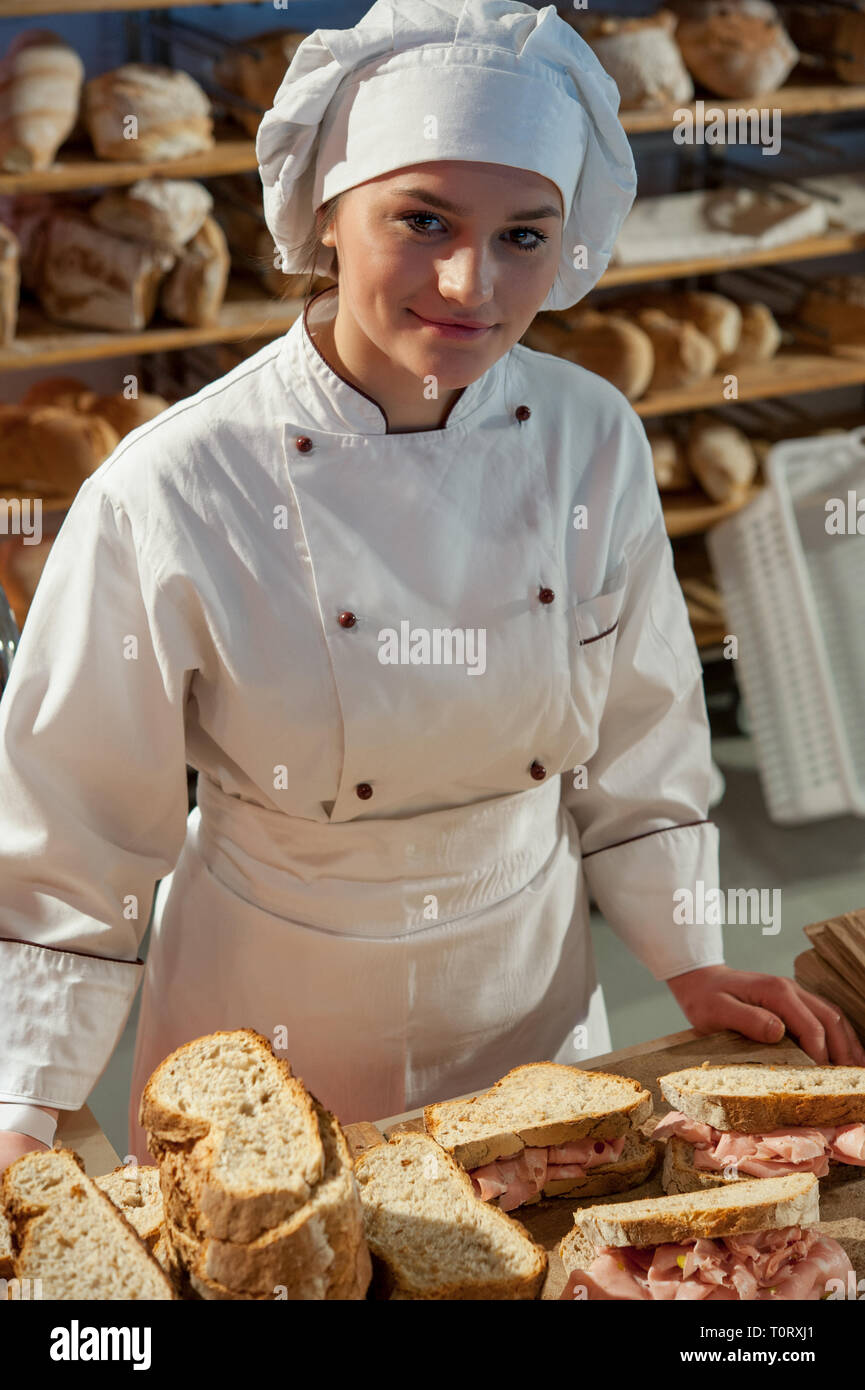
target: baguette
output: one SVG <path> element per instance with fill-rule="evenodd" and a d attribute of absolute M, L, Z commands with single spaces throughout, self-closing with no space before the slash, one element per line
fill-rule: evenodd
<path fill-rule="evenodd" d="M 525 1147 L 559 1145 L 585 1137 L 615 1139 L 646 1119 L 652 1112 L 651 1094 L 636 1081 L 622 1076 L 542 1061 L 514 1068 L 488 1090 L 472 1099 L 437 1103 L 424 1107 L 425 1130 L 464 1168 L 471 1169 L 520 1153 Z"/>
<path fill-rule="evenodd" d="M 8 1167 L 2 1178 L 2 1196 L 12 1235 L 14 1273 L 19 1278 L 40 1279 L 42 1298 L 54 1300 L 172 1300 L 175 1296 L 170 1281 L 141 1238 L 104 1191 L 85 1174 L 82 1159 L 69 1149 L 26 1153 Z"/>
<path fill-rule="evenodd" d="M 430 1300 L 533 1299 L 540 1293 L 548 1263 L 545 1251 L 532 1240 L 521 1224 L 476 1197 L 469 1177 L 435 1141 L 420 1132 L 402 1132 L 360 1154 L 355 1169 L 363 1210 L 366 1239 L 379 1267 L 380 1285 L 392 1300 Z"/>

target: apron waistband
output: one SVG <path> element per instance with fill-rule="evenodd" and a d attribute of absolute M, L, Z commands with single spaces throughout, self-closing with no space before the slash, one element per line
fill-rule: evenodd
<path fill-rule="evenodd" d="M 198 780 L 198 805 L 189 818 L 195 845 L 213 875 L 229 890 L 261 909 L 301 925 L 342 934 L 398 936 L 434 927 L 500 902 L 527 887 L 549 861 L 567 829 L 561 810 L 561 785 L 558 776 L 535 789 L 408 817 L 322 823 L 291 816 L 226 794 L 212 779 L 201 773 Z"/>

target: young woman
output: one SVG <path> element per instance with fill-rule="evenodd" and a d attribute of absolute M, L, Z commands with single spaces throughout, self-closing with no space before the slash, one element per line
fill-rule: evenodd
<path fill-rule="evenodd" d="M 711 751 L 698 655 L 675 577 L 645 432 L 623 396 L 596 375 L 518 344 L 537 311 L 576 303 L 601 276 L 636 186 L 615 87 L 585 44 L 553 11 L 494 0 L 379 0 L 355 29 L 314 34 L 302 44 L 257 137 L 267 217 L 286 272 L 304 269 L 312 236 L 315 267 L 338 276 L 283 337 L 127 438 L 81 490 L 47 563 L 0 710 L 1 1161 L 52 1137 L 56 1109 L 81 1106 L 112 1053 L 144 968 L 136 956 L 159 878 L 131 1092 L 131 1151 L 147 1159 L 136 1106 L 149 1072 L 177 1044 L 215 1029 L 251 1026 L 268 1035 L 319 1098 L 345 1121 L 385 1115 L 492 1082 L 511 1066 L 538 1058 L 577 1062 L 611 1047 L 588 931 L 588 889 L 629 948 L 672 990 L 692 1024 L 771 1042 L 788 1026 L 815 1060 L 865 1062 L 847 1020 L 790 981 L 726 968 L 719 927 L 675 921 L 676 892 L 718 886 L 717 830 L 707 819 Z M 186 821 L 186 763 L 199 769 L 198 806 Z"/>

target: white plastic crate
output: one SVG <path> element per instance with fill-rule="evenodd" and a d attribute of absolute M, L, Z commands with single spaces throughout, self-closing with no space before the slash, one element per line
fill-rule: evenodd
<path fill-rule="evenodd" d="M 865 513 L 855 513 L 855 501 L 865 499 L 865 426 L 846 434 L 811 436 L 774 445 L 766 460 L 767 487 L 750 505 L 716 527 L 706 537 L 712 562 L 725 604 L 728 631 L 738 637 L 736 673 L 755 747 L 756 759 L 770 818 L 780 824 L 801 824 L 847 813 L 865 816 L 865 533 L 828 534 L 826 503 L 829 498 L 842 498 L 846 513 L 849 492 L 854 493 L 854 525 L 858 515 L 865 530 Z"/>

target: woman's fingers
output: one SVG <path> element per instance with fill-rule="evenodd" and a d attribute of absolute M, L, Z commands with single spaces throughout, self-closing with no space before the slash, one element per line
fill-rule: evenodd
<path fill-rule="evenodd" d="M 852 1025 L 844 1013 L 836 1006 L 819 996 L 815 995 L 795 984 L 806 1005 L 823 1023 L 830 1063 L 837 1065 L 865 1066 L 865 1050 L 862 1046 Z"/>
<path fill-rule="evenodd" d="M 715 1031 L 726 1028 L 736 1031 L 755 1041 L 766 1043 L 777 1043 L 785 1032 L 785 1020 L 781 1013 L 744 1001 L 734 994 L 723 991 L 713 997 L 710 1016 L 706 1023 L 702 1021 L 694 1026 L 706 1031 Z"/>
<path fill-rule="evenodd" d="M 744 983 L 741 993 L 744 998 L 772 1011 L 784 1020 L 788 1030 L 798 1041 L 803 1050 L 818 1064 L 859 1064 L 858 1057 L 865 1057 L 848 1022 L 837 1007 L 803 989 L 792 980 L 782 977 L 759 975 Z"/>

